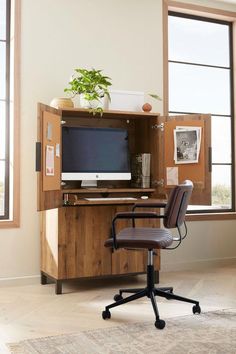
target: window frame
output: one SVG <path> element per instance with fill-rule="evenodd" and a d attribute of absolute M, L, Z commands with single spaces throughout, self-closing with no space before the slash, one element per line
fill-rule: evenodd
<path fill-rule="evenodd" d="M 188 65 L 210 68 L 219 69 L 228 69 L 230 76 L 230 114 L 218 114 L 214 111 L 211 116 L 218 117 L 226 117 L 230 118 L 231 132 L 231 162 L 211 162 L 211 169 L 214 166 L 231 166 L 231 182 L 232 194 L 231 192 L 232 199 L 231 204 L 231 208 L 226 208 L 224 209 L 220 208 L 206 209 L 202 210 L 202 213 L 209 213 L 220 212 L 218 213 L 227 212 L 235 212 L 235 200 L 234 185 L 233 181 L 235 180 L 234 171 L 234 147 L 232 143 L 233 139 L 234 126 L 233 97 L 233 55 L 232 50 L 233 46 L 232 23 L 227 21 L 194 15 L 190 15 L 185 13 L 178 12 L 168 11 L 168 17 L 172 16 L 185 19 L 191 19 L 197 21 L 201 21 L 219 24 L 227 26 L 229 30 L 229 67 L 223 67 L 218 65 L 206 64 L 202 64 L 194 62 L 187 62 L 179 60 L 172 60 L 168 58 L 168 63 Z M 167 114 L 184 114 L 203 114 L 203 112 L 195 112 L 177 111 L 173 111 L 169 110 Z M 195 211 L 191 211 L 192 214 L 199 213 L 199 209 Z"/>
<path fill-rule="evenodd" d="M 10 0 L 6 0 L 6 34 L 5 39 L 0 39 L 0 43 L 5 43 L 6 47 L 5 60 L 6 65 L 5 70 L 6 81 L 5 88 L 6 96 L 0 101 L 5 103 L 5 134 L 6 132 L 5 141 L 5 156 L 2 160 L 1 158 L 0 161 L 5 162 L 5 170 L 4 193 L 4 214 L 0 216 L 0 220 L 4 220 L 9 219 L 9 209 L 10 205 L 9 200 L 10 196 L 9 189 L 9 157 L 10 145 L 9 147 L 10 139 L 10 135 L 9 137 L 10 131 L 9 121 L 10 115 L 9 117 L 10 109 L 10 83 L 9 85 L 10 77 L 10 24 L 11 2 Z"/>
<path fill-rule="evenodd" d="M 232 193 L 232 199 L 235 203 L 235 171 L 236 167 L 235 154 L 236 139 L 235 122 L 236 114 L 235 116 L 236 108 L 235 109 L 236 101 L 234 85 L 236 81 L 236 46 L 233 46 L 232 37 L 236 35 L 236 12 L 206 7 L 198 5 L 183 3 L 170 0 L 163 0 L 163 87 L 164 109 L 164 115 L 168 115 L 169 111 L 168 92 L 168 16 L 169 12 L 179 13 L 186 14 L 186 17 L 195 16 L 215 22 L 219 20 L 226 23 L 231 22 L 231 44 L 232 52 L 230 56 L 230 66 L 235 68 L 232 73 L 231 86 L 231 93 L 233 96 L 231 102 L 231 113 L 233 118 L 231 124 L 233 134 L 233 138 L 231 143 L 232 153 L 232 176 L 233 180 L 232 185 L 233 186 Z M 196 221 L 201 220 L 218 220 L 235 219 L 236 217 L 235 204 L 232 203 L 232 210 L 220 212 L 217 210 L 207 210 L 203 212 L 193 212 L 187 215 L 187 220 Z"/>
<path fill-rule="evenodd" d="M 8 172 L 11 164 L 12 167 L 12 173 L 6 177 L 8 177 L 9 194 L 8 197 L 9 205 L 7 219 L 0 218 L 0 228 L 15 228 L 20 226 L 20 12 L 21 4 L 20 0 L 10 0 L 9 16 L 11 16 L 11 20 L 9 24 L 10 28 L 9 36 L 9 58 L 8 63 L 9 67 L 8 73 L 9 73 L 6 97 L 6 101 L 8 98 L 8 102 L 6 110 L 7 120 L 9 125 L 8 128 L 9 133 L 8 136 L 8 151 L 6 151 L 9 167 Z M 10 52 L 14 52 L 14 56 L 10 56 Z M 10 107 L 10 103 L 12 104 L 12 108 Z M 11 88 L 9 87 L 11 82 Z M 13 143 L 11 147 L 11 142 Z"/>

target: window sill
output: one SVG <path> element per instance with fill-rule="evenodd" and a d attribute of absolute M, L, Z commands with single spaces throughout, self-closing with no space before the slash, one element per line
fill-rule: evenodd
<path fill-rule="evenodd" d="M 17 220 L 3 220 L 5 221 L 0 221 L 0 229 L 9 228 L 19 228 L 20 226 L 19 221 Z"/>
<path fill-rule="evenodd" d="M 231 220 L 236 219 L 236 212 L 225 212 L 223 213 L 205 213 L 191 214 L 187 214 L 186 217 L 186 221 L 210 221 L 227 220 Z"/>

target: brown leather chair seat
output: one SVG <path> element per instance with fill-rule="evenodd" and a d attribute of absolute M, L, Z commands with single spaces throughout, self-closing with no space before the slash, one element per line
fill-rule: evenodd
<path fill-rule="evenodd" d="M 173 237 L 169 229 L 151 228 L 146 227 L 140 228 L 135 228 L 131 227 L 123 229 L 116 235 L 117 239 L 117 244 L 118 248 L 130 248 L 134 247 L 137 248 L 158 249 L 162 249 L 167 247 L 171 245 L 173 241 Z M 113 247 L 113 239 L 111 238 L 105 241 L 105 247 Z"/>

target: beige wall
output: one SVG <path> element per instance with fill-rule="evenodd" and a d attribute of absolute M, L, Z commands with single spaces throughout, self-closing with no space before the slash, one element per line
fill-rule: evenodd
<path fill-rule="evenodd" d="M 162 0 L 156 0 L 49 0 L 22 0 L 22 37 L 21 60 L 21 225 L 20 229 L 0 230 L 0 278 L 31 276 L 39 274 L 39 216 L 36 210 L 36 185 L 35 160 L 36 122 L 36 106 L 37 102 L 49 103 L 54 96 L 63 96 L 63 89 L 66 85 L 72 72 L 75 67 L 91 67 L 100 68 L 113 79 L 113 89 L 132 90 L 150 92 L 155 92 L 162 95 Z M 163 267 L 174 267 L 181 262 L 189 263 L 201 260 L 236 257 L 236 240 L 234 232 L 236 222 L 232 221 L 218 222 L 199 222 L 191 223 L 189 236 L 182 248 L 171 253 L 163 252 Z M 207 5 L 215 5 L 222 8 L 236 10 L 236 6 L 228 5 L 219 5 L 214 1 L 195 1 Z M 162 112 L 162 104 L 158 103 L 155 107 L 157 111 Z"/>

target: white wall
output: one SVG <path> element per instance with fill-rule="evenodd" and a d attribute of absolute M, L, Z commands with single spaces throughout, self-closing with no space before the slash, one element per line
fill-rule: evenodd
<path fill-rule="evenodd" d="M 0 278 L 30 276 L 39 274 L 39 216 L 36 210 L 36 180 L 35 165 L 36 117 L 36 106 L 37 102 L 49 103 L 53 97 L 63 96 L 63 89 L 66 85 L 72 72 L 75 67 L 93 67 L 103 69 L 112 79 L 114 89 L 133 90 L 148 92 L 155 92 L 162 96 L 162 0 L 156 0 L 53 0 L 21 0 L 22 4 L 21 89 L 21 225 L 19 229 L 0 230 Z M 232 221 L 219 222 L 195 222 L 190 225 L 190 237 L 180 249 L 170 253 L 163 252 L 162 262 L 166 267 L 183 262 L 190 262 L 208 259 L 236 257 L 236 239 L 234 233 L 236 222 Z M 217 1 L 195 1 L 207 5 L 218 5 Z M 220 4 L 221 8 L 230 9 L 236 11 L 236 6 Z M 162 106 L 160 102 L 155 108 L 162 113 Z"/>

